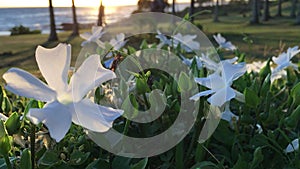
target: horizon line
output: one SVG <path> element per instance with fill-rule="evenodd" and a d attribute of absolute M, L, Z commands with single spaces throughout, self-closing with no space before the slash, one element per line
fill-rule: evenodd
<path fill-rule="evenodd" d="M 6 7 L 0 6 L 0 9 L 9 8 L 48 8 L 48 6 L 22 6 L 24 7 L 20 6 L 4 6 Z M 103 6 L 106 7 L 120 7 L 133 6 L 137 6 L 137 4 L 131 4 L 127 5 L 117 5 Z M 93 8 L 97 8 L 100 6 L 76 6 L 76 8 L 86 7 Z M 70 6 L 53 6 L 54 8 L 57 7 L 61 8 L 68 7 L 72 7 Z M 187 2 L 182 2 L 180 3 L 180 2 L 176 4 L 190 4 Z"/>

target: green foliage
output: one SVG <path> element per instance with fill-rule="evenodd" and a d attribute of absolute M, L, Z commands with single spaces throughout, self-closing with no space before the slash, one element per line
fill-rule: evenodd
<path fill-rule="evenodd" d="M 23 25 L 19 25 L 21 26 L 16 26 L 10 29 L 11 35 L 12 36 L 16 35 L 29 34 L 41 34 L 41 31 L 39 30 L 35 30 L 31 31 L 28 27 L 24 27 Z"/>
<path fill-rule="evenodd" d="M 225 168 L 242 169 L 247 168 L 251 169 L 272 168 L 276 169 L 289 168 L 299 168 L 299 150 L 293 153 L 283 153 L 286 146 L 294 139 L 299 137 L 300 105 L 300 89 L 299 74 L 290 70 L 287 78 L 271 83 L 271 58 L 269 58 L 267 65 L 258 72 L 247 73 L 233 83 L 233 88 L 244 93 L 244 102 L 231 101 L 230 110 L 240 118 L 229 122 L 222 120 L 210 139 L 201 144 L 196 141 L 206 120 L 204 116 L 209 112 L 209 104 L 204 96 L 200 98 L 199 114 L 194 127 L 190 132 L 177 146 L 162 154 L 142 159 L 134 159 L 117 156 L 108 152 L 97 145 L 87 137 L 83 128 L 73 124 L 64 139 L 58 143 L 51 139 L 45 125 L 32 126 L 26 116 L 30 108 L 43 108 L 44 103 L 39 101 L 26 99 L 12 94 L 0 88 L 0 97 L 1 113 L 9 118 L 5 121 L 0 120 L 0 169 L 7 168 L 7 159 L 12 163 L 14 168 L 30 168 L 34 165 L 38 168 L 54 168 L 73 169 L 77 168 L 98 169 L 106 169 L 110 168 L 117 169 L 139 169 L 156 168 L 167 169 L 172 168 L 211 169 L 221 169 Z M 113 128 L 119 132 L 132 137 L 150 137 L 163 132 L 173 124 L 183 103 L 180 101 L 183 93 L 190 91 L 194 82 L 192 74 L 196 77 L 206 77 L 208 71 L 204 68 L 198 69 L 194 58 L 191 66 L 192 70 L 189 74 L 181 73 L 173 77 L 155 70 L 150 70 L 133 73 L 135 86 L 131 91 L 127 90 L 127 83 L 122 80 L 120 86 L 127 97 L 122 98 L 121 108 L 125 111 L 124 116 L 115 121 Z M 148 110 L 151 105 L 159 105 L 153 108 L 159 110 L 161 105 L 165 106 L 161 117 L 148 124 L 132 122 L 123 117 L 135 118 L 138 114 L 138 110 Z M 128 46 L 128 55 L 142 49 L 156 48 L 156 44 L 151 44 L 143 40 L 138 48 Z M 105 99 L 104 88 L 98 87 L 95 92 L 95 102 L 100 104 Z M 37 131 L 34 140 L 36 140 L 34 156 L 28 148 L 30 137 L 35 130 Z M 247 61 L 247 54 L 237 50 L 233 54 L 239 57 L 238 62 Z M 191 54 L 183 52 L 179 44 L 176 49 L 170 48 L 175 53 L 181 53 L 191 58 Z M 247 36 L 243 41 L 253 44 L 252 40 Z M 37 164 L 31 163 L 33 157 Z M 202 91 L 203 87 L 198 86 Z M 186 19 L 190 18 L 187 14 Z"/>

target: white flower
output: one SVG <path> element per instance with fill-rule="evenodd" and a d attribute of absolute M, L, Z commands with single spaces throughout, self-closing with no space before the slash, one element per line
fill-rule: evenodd
<path fill-rule="evenodd" d="M 125 42 L 125 34 L 121 33 L 119 34 L 118 35 L 117 33 L 116 38 L 111 39 L 109 43 L 114 49 L 114 50 L 118 50 L 122 48 L 127 42 L 126 40 Z"/>
<path fill-rule="evenodd" d="M 267 62 L 267 61 L 262 62 L 260 61 L 256 61 L 258 62 L 253 62 L 249 64 L 247 64 L 247 73 L 256 72 L 254 73 L 259 73 L 262 68 L 266 66 Z"/>
<path fill-rule="evenodd" d="M 172 37 L 174 38 L 173 41 L 174 44 L 173 44 L 176 48 L 180 43 L 181 45 L 181 47 L 188 52 L 192 52 L 192 50 L 199 50 L 200 48 L 200 44 L 197 42 L 193 40 L 198 37 L 196 36 L 198 35 L 184 35 L 184 36 L 180 33 L 177 34 Z"/>
<path fill-rule="evenodd" d="M 285 69 L 285 68 L 290 66 L 294 68 L 296 70 L 298 70 L 298 66 L 297 65 L 292 63 L 291 60 L 294 56 L 298 54 L 300 51 L 298 48 L 298 46 L 296 46 L 292 48 L 288 48 L 287 52 L 282 53 L 277 57 L 278 58 L 274 57 L 272 59 L 277 65 L 277 67 L 273 70 L 272 74 L 275 74 L 281 70 Z"/>
<path fill-rule="evenodd" d="M 299 150 L 299 139 L 296 139 L 294 140 L 286 147 L 285 152 L 288 153 L 289 153 Z"/>
<path fill-rule="evenodd" d="M 191 97 L 190 99 L 194 100 L 198 100 L 200 97 L 212 94 L 211 97 L 208 98 L 208 102 L 213 105 L 221 107 L 224 103 L 229 101 L 237 95 L 237 91 L 234 90 L 231 86 L 234 80 L 238 79 L 241 76 L 246 72 L 246 68 L 245 64 L 232 64 L 228 62 L 222 62 L 221 61 L 223 70 L 220 76 L 219 72 L 216 72 L 210 75 L 206 78 L 195 78 L 195 81 L 201 85 L 202 85 L 210 89 L 199 93 Z"/>
<path fill-rule="evenodd" d="M 270 79 L 272 84 L 274 81 L 278 79 L 282 79 L 287 77 L 287 72 L 284 70 L 276 71 L 278 72 L 274 73 L 273 74 L 274 70 L 275 69 L 271 68 L 272 72 L 271 77 L 272 78 Z"/>
<path fill-rule="evenodd" d="M 158 46 L 156 47 L 160 48 L 165 45 L 167 45 L 171 46 L 171 41 L 163 34 L 158 30 L 157 31 L 157 35 L 155 37 L 160 40 L 160 42 Z"/>
<path fill-rule="evenodd" d="M 6 89 L 18 95 L 42 101 L 47 102 L 43 109 L 38 109 L 34 108 L 29 110 L 27 116 L 35 125 L 41 122 L 46 125 L 50 133 L 50 136 L 57 141 L 61 140 L 69 130 L 72 121 L 76 124 L 80 125 L 89 130 L 97 132 L 104 132 L 111 128 L 113 121 L 121 115 L 124 111 L 102 106 L 95 104 L 87 98 L 85 98 L 88 92 L 108 80 L 115 78 L 115 74 L 111 71 L 103 68 L 101 64 L 99 55 L 95 55 L 89 56 L 72 76 L 68 85 L 68 71 L 70 66 L 71 56 L 71 45 L 59 44 L 58 46 L 52 49 L 46 49 L 40 46 L 36 49 L 36 60 L 39 68 L 48 85 L 27 72 L 17 68 L 11 68 L 2 76 L 6 82 Z"/>
<path fill-rule="evenodd" d="M 226 62 L 231 64 L 235 63 L 238 59 L 238 57 L 233 57 L 235 58 L 223 60 L 219 62 L 216 61 L 211 59 L 208 54 L 203 54 L 202 52 L 202 57 L 200 59 L 203 63 L 203 64 L 207 69 L 215 72 L 219 72 L 219 73 L 221 72 L 223 67 L 222 66 L 223 63 Z"/>
<path fill-rule="evenodd" d="M 239 119 L 239 116 L 236 115 L 231 112 L 230 108 L 230 104 L 228 103 L 227 102 L 225 106 L 225 110 L 221 115 L 221 119 L 225 120 L 226 121 L 227 121 L 232 124 L 233 120 L 236 121 L 240 120 Z"/>
<path fill-rule="evenodd" d="M 103 27 L 99 26 L 93 26 L 92 29 L 92 33 L 87 32 L 82 34 L 80 34 L 80 37 L 86 40 L 87 41 L 82 42 L 81 46 L 85 46 L 87 44 L 91 42 L 95 42 L 96 43 L 100 46 L 104 46 L 104 44 L 99 40 L 103 35 L 105 32 L 103 31 Z"/>
<path fill-rule="evenodd" d="M 236 48 L 230 41 L 226 41 L 226 40 L 220 33 L 216 35 L 213 35 L 213 36 L 215 40 L 219 45 L 219 48 L 222 48 L 226 50 L 230 50 L 232 51 L 236 50 Z"/>
<path fill-rule="evenodd" d="M 0 120 L 1 120 L 5 121 L 9 118 L 4 115 L 4 114 L 0 113 Z"/>
<path fill-rule="evenodd" d="M 200 69 L 202 68 L 202 62 L 199 56 L 196 56 L 190 59 L 185 58 L 184 56 L 180 55 L 181 58 L 183 63 L 188 66 L 191 67 L 192 64 L 195 59 L 197 66 L 198 69 Z"/>
<path fill-rule="evenodd" d="M 263 131 L 263 130 L 260 124 L 256 124 L 257 130 L 260 135 Z"/>

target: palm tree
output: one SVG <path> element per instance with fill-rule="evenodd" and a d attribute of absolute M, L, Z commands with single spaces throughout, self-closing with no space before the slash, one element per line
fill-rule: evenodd
<path fill-rule="evenodd" d="M 258 0 L 252 0 L 252 17 L 250 21 L 251 24 L 258 24 L 259 22 L 259 13 L 258 4 Z"/>
<path fill-rule="evenodd" d="M 190 20 L 193 24 L 194 20 L 194 18 L 193 14 L 194 16 L 195 6 L 195 0 L 191 0 L 190 6 L 189 17 L 190 15 Z"/>
<path fill-rule="evenodd" d="M 299 25 L 300 25 L 300 6 L 299 4 L 298 11 L 296 19 L 296 24 Z"/>
<path fill-rule="evenodd" d="M 281 17 L 282 15 L 282 0 L 278 0 L 278 7 L 276 16 L 277 16 Z"/>
<path fill-rule="evenodd" d="M 72 7 L 73 21 L 73 31 L 71 35 L 72 36 L 78 36 L 79 34 L 79 26 L 77 20 L 76 9 L 75 5 L 74 0 L 72 0 Z"/>
<path fill-rule="evenodd" d="M 269 0 L 265 0 L 264 5 L 263 22 L 264 21 L 268 21 L 270 17 L 269 4 Z"/>
<path fill-rule="evenodd" d="M 172 14 L 175 15 L 176 11 L 175 10 L 176 0 L 173 0 L 172 3 Z"/>
<path fill-rule="evenodd" d="M 98 19 L 97 25 L 99 26 L 103 26 L 103 19 L 105 14 L 104 13 L 104 7 L 102 3 L 102 0 L 101 0 L 99 8 Z"/>
<path fill-rule="evenodd" d="M 219 0 L 216 0 L 216 3 L 214 13 L 214 17 L 213 22 L 219 22 L 218 16 L 219 8 Z"/>
<path fill-rule="evenodd" d="M 50 33 L 48 39 L 48 41 L 57 41 L 58 39 L 58 37 L 56 31 L 55 19 L 54 12 L 52 4 L 52 0 L 49 0 L 49 5 L 50 21 Z"/>
<path fill-rule="evenodd" d="M 296 16 L 297 0 L 291 0 L 292 4 L 291 7 L 291 11 L 290 16 L 291 18 L 295 18 Z"/>

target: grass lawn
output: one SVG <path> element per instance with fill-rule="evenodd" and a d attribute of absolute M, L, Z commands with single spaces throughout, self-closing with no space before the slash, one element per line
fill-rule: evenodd
<path fill-rule="evenodd" d="M 293 25 L 295 19 L 288 18 L 289 14 L 290 2 L 287 2 L 283 4 L 283 15 L 286 17 L 277 18 L 273 18 L 269 21 L 258 25 L 249 25 L 249 19 L 250 15 L 247 13 L 245 18 L 240 14 L 230 12 L 225 16 L 220 16 L 218 23 L 213 23 L 209 15 L 199 16 L 194 23 L 203 25 L 203 30 L 208 37 L 213 41 L 212 34 L 221 33 L 234 44 L 239 47 L 241 51 L 246 52 L 247 56 L 247 61 L 263 59 L 276 55 L 290 46 L 299 45 L 300 43 L 300 26 Z M 41 45 L 47 47 L 55 47 L 59 42 L 48 43 L 47 41 L 48 35 L 41 34 L 43 35 L 30 35 L 8 36 L 0 36 L 0 78 L 4 72 L 11 67 L 18 67 L 34 73 L 39 75 L 34 55 L 37 45 Z M 80 46 L 82 39 L 78 37 L 71 39 L 68 38 L 71 32 L 63 32 L 59 34 L 60 42 L 70 43 L 72 46 L 72 53 L 73 65 L 80 50 Z M 252 45 L 247 44 L 243 39 L 246 35 L 248 37 L 253 41 Z M 272 17 L 276 12 L 276 8 L 275 6 L 270 9 Z"/>

